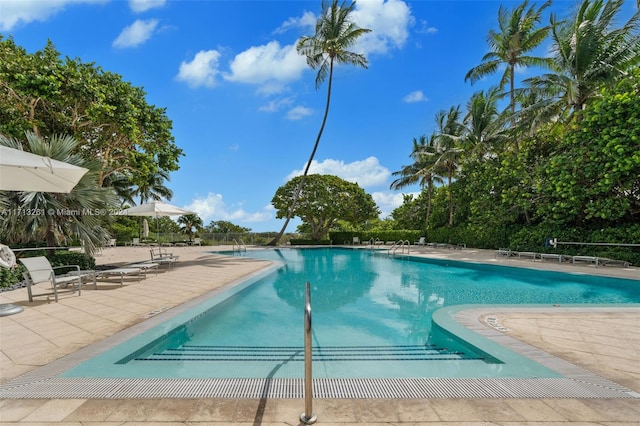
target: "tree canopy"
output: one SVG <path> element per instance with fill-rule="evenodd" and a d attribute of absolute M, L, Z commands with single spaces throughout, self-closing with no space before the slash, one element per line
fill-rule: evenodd
<path fill-rule="evenodd" d="M 372 197 L 356 184 L 332 175 L 325 175 L 313 174 L 307 176 L 304 186 L 293 209 L 293 215 L 300 218 L 304 225 L 310 226 L 312 239 L 319 240 L 324 239 L 329 230 L 340 220 L 354 224 L 362 224 L 379 216 L 379 211 Z M 272 204 L 277 210 L 276 216 L 280 218 L 285 217 L 292 205 L 299 184 L 303 176 L 299 176 L 292 179 L 278 189 L 272 200 Z"/>
<path fill-rule="evenodd" d="M 640 92 L 640 12 L 633 13 L 629 19 L 618 24 L 623 0 L 583 0 L 573 15 L 563 19 L 551 14 L 549 27 L 542 26 L 540 15 L 547 3 L 537 10 L 526 1 L 510 11 L 501 6 L 499 13 L 500 32 L 489 31 L 490 52 L 465 77 L 473 81 L 498 70 L 498 64 L 515 64 L 525 51 L 517 49 L 519 43 L 505 44 L 507 39 L 522 41 L 525 34 L 512 31 L 525 21 L 532 46 L 540 44 L 540 36 L 550 33 L 551 61 L 532 61 L 519 64 L 543 66 L 539 74 L 521 81 L 522 87 L 514 88 L 513 73 L 507 68 L 499 85 L 473 95 L 462 112 L 459 105 L 441 110 L 436 116 L 435 130 L 430 138 L 414 139 L 410 158 L 414 161 L 393 174 L 399 177 L 391 187 L 400 188 L 419 182 L 424 192 L 418 197 L 405 196 L 404 203 L 391 214 L 396 221 L 415 228 L 419 226 L 433 239 L 490 248 L 509 246 L 521 249 L 538 250 L 546 237 L 559 237 L 569 241 L 624 243 L 637 242 L 640 237 Z M 616 253 L 635 263 L 640 261 L 640 253 Z M 502 111 L 498 107 L 500 99 L 509 95 L 509 107 Z M 412 218 L 416 215 L 428 218 L 425 224 Z M 434 191 L 432 181 L 445 183 Z M 511 83 L 507 92 L 505 82 Z"/>
<path fill-rule="evenodd" d="M 0 135 L 23 139 L 26 130 L 46 139 L 54 134 L 71 136 L 78 142 L 77 151 L 88 159 L 101 159 L 101 167 L 98 176 L 100 186 L 108 186 L 110 182 L 123 177 L 132 185 L 143 185 L 155 174 L 177 170 L 182 150 L 176 146 L 171 132 L 173 124 L 166 114 L 166 109 L 151 105 L 146 101 L 144 89 L 123 80 L 120 75 L 106 71 L 97 65 L 68 57 L 63 60 L 50 40 L 42 50 L 32 53 L 15 44 L 12 38 L 5 39 L 0 35 Z"/>

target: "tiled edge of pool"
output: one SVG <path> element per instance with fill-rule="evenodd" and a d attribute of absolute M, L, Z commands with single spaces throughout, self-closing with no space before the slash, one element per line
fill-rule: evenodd
<path fill-rule="evenodd" d="M 496 327 L 483 324 L 478 320 L 482 315 L 529 310 L 535 312 L 564 312 L 604 310 L 625 312 L 636 311 L 640 305 L 629 306 L 611 305 L 584 305 L 555 307 L 532 305 L 461 305 L 442 308 L 434 314 L 433 322 L 443 329 L 456 334 L 483 352 L 501 357 L 510 357 L 512 351 L 560 373 L 564 377 L 554 378 L 424 378 L 402 379 L 313 379 L 313 395 L 318 398 L 640 398 L 640 394 L 504 334 Z M 162 314 L 48 365 L 33 371 L 0 386 L 0 398 L 98 398 L 102 399 L 149 398 L 304 398 L 304 381 L 300 379 L 174 379 L 70 378 L 60 377 L 61 373 L 143 331 L 154 327 L 167 318 Z M 202 302 L 202 297 L 178 307 L 181 313 Z M 277 267 L 272 267 L 245 280 L 252 282 Z M 246 287 L 245 282 L 236 282 L 217 291 L 227 290 L 232 285 Z"/>

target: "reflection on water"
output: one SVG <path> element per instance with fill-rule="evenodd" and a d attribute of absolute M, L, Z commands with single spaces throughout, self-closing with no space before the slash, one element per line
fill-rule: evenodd
<path fill-rule="evenodd" d="M 504 268 L 455 262 L 411 261 L 373 254 L 366 250 L 324 249 L 287 249 L 248 251 L 247 256 L 283 262 L 284 267 L 215 306 L 196 318 L 176 328 L 162 339 L 150 343 L 120 361 L 141 367 L 146 360 L 172 361 L 179 374 L 192 374 L 193 362 L 206 362 L 212 374 L 224 377 L 230 367 L 272 370 L 271 363 L 286 357 L 290 365 L 279 370 L 278 374 L 294 376 L 301 374 L 298 355 L 302 344 L 305 282 L 310 282 L 312 290 L 313 330 L 314 346 L 324 360 L 316 367 L 327 377 L 410 377 L 420 367 L 420 375 L 432 376 L 446 370 L 451 374 L 468 374 L 470 358 L 482 358 L 460 341 L 438 329 L 432 330 L 432 313 L 444 306 L 474 303 L 640 303 L 640 282 L 599 277 L 588 277 L 513 268 Z M 493 359 L 477 359 L 488 366 L 486 372 L 473 373 L 481 376 L 503 372 L 503 366 L 495 364 Z M 442 357 L 436 365 L 415 358 L 406 364 L 407 357 Z M 256 371 L 233 372 L 236 377 L 256 377 Z M 390 353 L 405 361 L 384 360 Z M 334 358 L 343 359 L 340 363 L 333 363 Z"/>

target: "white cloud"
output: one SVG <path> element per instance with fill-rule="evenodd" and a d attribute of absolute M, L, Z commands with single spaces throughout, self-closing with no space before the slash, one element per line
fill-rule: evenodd
<path fill-rule="evenodd" d="M 339 160 L 327 159 L 320 163 L 315 160 L 312 161 L 308 174 L 328 174 L 335 175 L 345 180 L 357 183 L 363 188 L 382 185 L 386 183 L 391 174 L 387 168 L 381 165 L 376 157 L 371 156 L 364 160 L 356 161 L 349 163 Z M 304 169 L 299 170 L 295 170 L 286 177 L 285 182 L 296 176 L 303 175 Z"/>
<path fill-rule="evenodd" d="M 160 7 L 164 6 L 166 0 L 129 0 L 129 6 L 132 11 L 136 13 L 140 13 L 151 9 Z"/>
<path fill-rule="evenodd" d="M 39 0 L 35 1 L 23 0 L 0 0 L 0 31 L 9 31 L 19 24 L 27 24 L 34 21 L 45 21 L 49 18 L 62 10 L 68 5 L 83 4 L 95 4 L 108 2 L 110 0 Z"/>
<path fill-rule="evenodd" d="M 285 117 L 289 120 L 299 120 L 303 118 L 313 114 L 313 110 L 310 108 L 305 107 L 301 106 L 296 106 L 288 111 Z"/>
<path fill-rule="evenodd" d="M 405 193 L 383 192 L 373 192 L 371 195 L 381 211 L 380 218 L 385 218 L 389 216 L 393 210 L 403 204 L 404 196 L 406 194 L 412 194 L 415 198 L 420 192 L 412 193 Z"/>
<path fill-rule="evenodd" d="M 434 34 L 438 32 L 438 29 L 434 27 L 429 26 L 427 21 L 425 20 L 420 20 L 419 25 L 420 25 L 416 32 L 422 34 Z"/>
<path fill-rule="evenodd" d="M 428 99 L 421 90 L 417 90 L 410 93 L 403 98 L 404 103 L 408 103 L 423 102 L 428 101 Z"/>
<path fill-rule="evenodd" d="M 198 86 L 212 87 L 216 86 L 217 82 L 216 78 L 219 73 L 218 67 L 219 63 L 220 53 L 215 50 L 210 50 L 206 51 L 199 51 L 191 62 L 182 62 L 179 68 L 179 72 L 175 79 L 186 82 L 190 87 L 200 87 Z"/>
<path fill-rule="evenodd" d="M 206 197 L 202 197 L 196 198 L 184 208 L 196 212 L 206 225 L 213 220 L 217 221 L 222 220 L 230 221 L 235 223 L 240 222 L 264 222 L 275 218 L 275 211 L 271 205 L 264 206 L 261 211 L 253 212 L 247 212 L 240 206 L 226 206 L 222 194 L 208 193 Z"/>
<path fill-rule="evenodd" d="M 295 18 L 290 18 L 274 31 L 275 34 L 279 34 L 284 33 L 291 29 L 300 28 L 310 31 L 314 31 L 315 25 L 317 20 L 317 16 L 311 12 L 305 12 L 301 17 Z"/>
<path fill-rule="evenodd" d="M 281 47 L 277 41 L 272 41 L 265 45 L 251 47 L 235 56 L 230 65 L 230 73 L 225 74 L 224 78 L 229 81 L 261 85 L 273 83 L 273 82 L 280 83 L 291 81 L 298 79 L 306 68 L 306 62 L 305 58 L 298 54 L 294 45 L 289 45 Z"/>
<path fill-rule="evenodd" d="M 293 103 L 293 99 L 290 97 L 283 98 L 269 101 L 266 105 L 259 107 L 259 111 L 266 112 L 277 112 L 284 108 L 288 107 Z"/>
<path fill-rule="evenodd" d="M 151 37 L 157 26 L 159 20 L 153 19 L 144 21 L 142 20 L 137 20 L 129 26 L 125 27 L 113 43 L 114 47 L 124 48 L 137 46 L 147 41 Z"/>
<path fill-rule="evenodd" d="M 383 54 L 394 48 L 399 48 L 403 47 L 409 35 L 409 27 L 414 24 L 414 19 L 408 6 L 404 1 L 398 0 L 369 0 L 356 3 L 356 8 L 352 14 L 354 22 L 361 28 L 367 28 L 372 30 L 371 32 L 363 35 L 359 40 L 353 50 L 366 54 L 376 53 Z"/>

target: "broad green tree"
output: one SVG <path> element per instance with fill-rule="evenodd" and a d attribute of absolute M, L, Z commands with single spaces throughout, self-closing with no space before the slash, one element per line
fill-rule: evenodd
<path fill-rule="evenodd" d="M 120 178 L 125 178 L 133 184 L 144 182 L 148 176 L 158 172 L 167 173 L 178 169 L 178 161 L 183 151 L 176 146 L 171 132 L 172 124 L 166 114 L 166 110 L 149 104 L 143 89 L 123 80 L 120 75 L 106 71 L 93 63 L 86 63 L 78 59 L 63 58 L 50 40 L 43 49 L 31 54 L 14 42 L 12 38 L 5 39 L 0 37 L 0 133 L 10 137 L 23 138 L 25 130 L 47 138 L 56 134 L 71 135 L 78 143 L 78 151 L 88 159 L 100 159 L 102 164 L 98 176 L 98 183 L 104 186 Z"/>
<path fill-rule="evenodd" d="M 469 80 L 472 84 L 484 77 L 496 73 L 504 66 L 504 71 L 500 80 L 499 86 L 501 90 L 509 83 L 509 105 L 512 117 L 515 113 L 516 108 L 515 87 L 515 73 L 517 67 L 544 67 L 549 66 L 549 59 L 530 55 L 545 39 L 549 32 L 549 27 L 540 27 L 542 12 L 550 5 L 550 1 L 543 3 L 540 7 L 530 6 L 528 0 L 526 0 L 511 11 L 501 5 L 498 12 L 498 21 L 499 31 L 490 30 L 487 39 L 490 51 L 483 56 L 481 64 L 469 70 L 465 77 L 465 81 Z M 514 139 L 514 148 L 517 153 L 518 147 L 518 141 Z"/>
<path fill-rule="evenodd" d="M 603 92 L 600 99 L 595 100 L 584 111 L 584 116 L 577 127 L 572 127 L 540 173 L 539 188 L 545 203 L 540 203 L 538 210 L 545 220 L 557 223 L 602 226 L 606 224 L 640 223 L 640 103 L 640 71 L 636 70 L 626 79 L 619 82 L 616 87 Z"/>
<path fill-rule="evenodd" d="M 205 228 L 206 232 L 215 233 L 242 233 L 251 232 L 251 229 L 234 224 L 231 222 L 222 220 L 220 221 L 211 221 Z"/>
<path fill-rule="evenodd" d="M 311 153 L 305 167 L 297 194 L 301 191 L 310 167 L 316 153 L 327 120 L 331 98 L 334 65 L 341 64 L 356 65 L 366 69 L 369 63 L 364 55 L 350 51 L 360 37 L 372 30 L 358 27 L 351 19 L 351 15 L 355 8 L 356 2 L 338 4 L 338 0 L 334 0 L 330 3 L 323 0 L 321 14 L 316 23 L 314 36 L 305 36 L 298 40 L 296 47 L 298 52 L 306 57 L 307 63 L 312 69 L 318 70 L 315 81 L 315 86 L 317 90 L 327 78 L 328 80 L 327 97 L 322 122 Z M 276 245 L 284 233 L 293 214 L 298 196 L 296 195 L 291 206 L 291 210 L 286 216 L 285 222 L 281 230 L 270 245 Z"/>
<path fill-rule="evenodd" d="M 0 135 L 0 144 L 21 150 L 25 144 L 30 152 L 89 169 L 70 193 L 21 192 L 10 198 L 10 210 L 0 225 L 1 234 L 11 242 L 45 241 L 48 247 L 53 247 L 70 244 L 74 239 L 81 241 L 87 253 L 93 253 L 105 244 L 110 235 L 102 228 L 107 213 L 117 207 L 117 199 L 111 189 L 102 187 L 97 183 L 100 169 L 100 161 L 88 160 L 76 152 L 78 143 L 71 136 L 53 136 L 47 140 L 33 133 L 26 133 L 26 142 Z M 22 215 L 19 211 L 29 211 L 30 215 Z"/>
<path fill-rule="evenodd" d="M 598 96 L 601 89 L 614 84 L 618 80 L 625 77 L 632 69 L 640 64 L 640 11 L 635 12 L 621 27 L 616 22 L 620 15 L 624 0 L 583 0 L 575 15 L 565 21 L 553 14 L 551 18 L 553 46 L 552 51 L 553 66 L 550 73 L 524 80 L 530 91 L 534 91 L 541 100 L 537 104 L 538 113 L 551 118 L 574 114 L 578 120 L 582 117 L 581 111 Z"/>
<path fill-rule="evenodd" d="M 371 195 L 367 193 L 355 183 L 348 182 L 336 176 L 313 174 L 307 176 L 305 184 L 300 192 L 298 189 L 303 176 L 298 176 L 292 179 L 278 189 L 272 200 L 272 204 L 277 210 L 276 217 L 281 218 L 285 216 L 292 210 L 294 216 L 300 217 L 304 224 L 310 227 L 312 240 L 320 240 L 325 238 L 329 230 L 340 220 L 356 225 L 362 224 L 377 217 L 380 212 Z"/>

